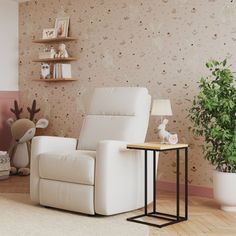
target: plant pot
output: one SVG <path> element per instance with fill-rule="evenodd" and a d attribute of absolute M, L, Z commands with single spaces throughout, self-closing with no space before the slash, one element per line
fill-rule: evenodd
<path fill-rule="evenodd" d="M 221 205 L 221 209 L 225 211 L 234 212 L 236 212 L 236 173 L 230 173 L 217 171 L 213 171 L 213 187 L 214 197 L 217 202 Z"/>

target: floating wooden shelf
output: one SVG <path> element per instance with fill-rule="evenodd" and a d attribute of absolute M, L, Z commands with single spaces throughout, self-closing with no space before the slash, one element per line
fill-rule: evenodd
<path fill-rule="evenodd" d="M 33 60 L 33 62 L 54 62 L 52 63 L 60 62 L 75 61 L 79 58 L 70 57 L 68 58 L 52 58 L 38 59 Z"/>
<path fill-rule="evenodd" d="M 59 38 L 45 39 L 33 40 L 33 43 L 43 43 L 41 44 L 48 43 L 54 43 L 67 42 L 72 41 L 76 41 L 79 39 L 72 37 L 61 37 Z"/>
<path fill-rule="evenodd" d="M 76 41 L 79 39 L 72 37 L 59 37 L 57 38 L 47 39 L 43 39 L 33 40 L 33 43 L 49 44 L 53 44 L 64 42 Z M 74 57 L 71 57 L 67 58 L 53 58 L 37 59 L 33 60 L 33 62 L 37 62 L 44 63 L 42 62 L 54 64 L 57 63 L 70 63 L 70 62 L 78 60 L 79 59 Z M 33 81 L 44 82 L 65 82 L 74 81 L 78 81 L 78 79 L 76 78 L 60 78 L 54 79 L 56 78 L 52 78 L 48 79 L 33 79 Z"/>
<path fill-rule="evenodd" d="M 49 79 L 33 79 L 33 81 L 49 82 L 59 82 L 72 81 L 76 81 L 79 79 L 75 78 L 62 78 L 54 79 L 56 78 L 53 78 Z"/>

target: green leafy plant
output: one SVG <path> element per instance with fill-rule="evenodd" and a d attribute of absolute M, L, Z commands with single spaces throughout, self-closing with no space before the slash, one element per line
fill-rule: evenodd
<path fill-rule="evenodd" d="M 228 67 L 226 58 L 223 62 L 212 60 L 206 63 L 206 67 L 209 69 L 211 74 L 207 77 L 202 77 L 199 83 L 200 93 L 194 98 L 192 106 L 189 111 L 189 116 L 193 124 L 192 130 L 195 135 L 205 137 L 205 142 L 203 146 L 202 144 L 204 156 L 211 164 L 215 165 L 217 170 L 224 172 L 229 172 L 236 173 L 236 94 L 235 79 L 229 65 Z"/>

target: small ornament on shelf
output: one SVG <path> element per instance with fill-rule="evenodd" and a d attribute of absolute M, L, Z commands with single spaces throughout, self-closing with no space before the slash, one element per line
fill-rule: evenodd
<path fill-rule="evenodd" d="M 50 65 L 46 63 L 42 63 L 41 66 L 41 77 L 40 75 L 41 79 L 50 79 L 51 77 Z"/>
<path fill-rule="evenodd" d="M 49 58 L 55 58 L 56 52 L 53 46 L 51 46 L 50 53 L 51 57 Z"/>
<path fill-rule="evenodd" d="M 51 58 L 51 59 L 55 58 L 56 52 L 53 46 L 51 46 L 50 50 L 49 48 L 45 48 L 44 51 L 39 53 L 39 59 L 46 59 Z"/>
<path fill-rule="evenodd" d="M 68 53 L 66 49 L 66 45 L 62 43 L 62 44 L 59 45 L 57 55 L 56 53 L 56 58 L 68 58 L 69 57 Z"/>

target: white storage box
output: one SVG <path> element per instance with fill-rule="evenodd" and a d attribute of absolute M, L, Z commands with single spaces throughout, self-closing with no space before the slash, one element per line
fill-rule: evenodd
<path fill-rule="evenodd" d="M 7 179 L 9 177 L 10 171 L 10 160 L 9 155 L 5 152 L 1 152 L 0 150 L 0 180 L 5 179 Z"/>

